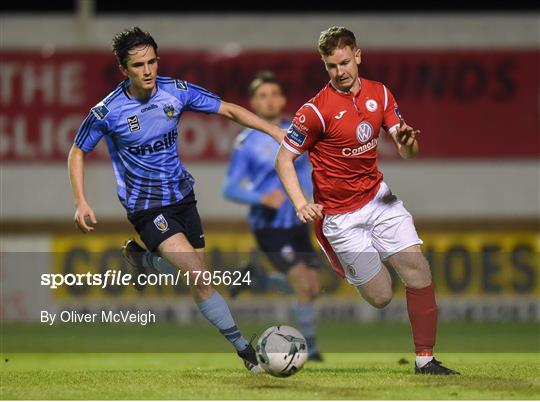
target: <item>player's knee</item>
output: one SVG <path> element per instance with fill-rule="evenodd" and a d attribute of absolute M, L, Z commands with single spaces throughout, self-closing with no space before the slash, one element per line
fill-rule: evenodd
<path fill-rule="evenodd" d="M 310 297 L 312 301 L 313 301 L 318 298 L 319 294 L 320 294 L 320 290 L 318 286 L 312 289 L 311 290 Z"/>
<path fill-rule="evenodd" d="M 318 292 L 314 291 L 315 290 L 310 290 L 310 291 L 306 293 L 305 298 L 306 302 L 313 302 L 317 299 L 318 295 Z"/>
<path fill-rule="evenodd" d="M 312 301 L 313 301 L 319 296 L 320 292 L 320 285 L 317 277 L 316 279 L 312 281 L 310 285 L 309 294 Z"/>
<path fill-rule="evenodd" d="M 374 307 L 381 309 L 385 307 L 391 302 L 392 298 L 392 296 L 388 297 L 383 297 L 376 299 L 374 303 Z"/>
<path fill-rule="evenodd" d="M 386 292 L 381 292 L 376 295 L 373 296 L 368 300 L 373 307 L 381 309 L 385 307 L 391 302 L 392 298 L 392 292 L 390 291 L 384 291 Z"/>
<path fill-rule="evenodd" d="M 302 287 L 298 287 L 297 290 L 297 297 L 299 302 L 304 303 L 308 303 L 314 300 L 311 290 L 308 286 L 304 286 Z"/>

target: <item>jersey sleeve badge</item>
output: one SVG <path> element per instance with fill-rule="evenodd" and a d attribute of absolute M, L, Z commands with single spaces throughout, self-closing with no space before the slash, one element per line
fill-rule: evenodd
<path fill-rule="evenodd" d="M 302 146 L 305 142 L 307 136 L 304 134 L 293 125 L 287 130 L 286 138 L 287 137 L 290 142 L 294 145 L 298 147 L 302 147 Z"/>
<path fill-rule="evenodd" d="M 97 118 L 97 119 L 102 120 L 106 117 L 109 112 L 109 110 L 104 104 L 100 103 L 91 109 L 92 114 Z"/>
<path fill-rule="evenodd" d="M 176 79 L 175 81 L 176 87 L 176 88 L 180 90 L 187 91 L 188 89 L 187 83 L 185 81 Z"/>

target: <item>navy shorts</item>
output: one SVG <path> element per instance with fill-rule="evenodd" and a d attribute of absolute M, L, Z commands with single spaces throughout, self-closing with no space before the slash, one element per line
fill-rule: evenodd
<path fill-rule="evenodd" d="M 281 272 L 285 273 L 298 263 L 303 262 L 310 268 L 320 268 L 321 262 L 318 254 L 314 249 L 310 237 L 307 225 L 300 225 L 285 229 L 275 229 L 271 228 L 258 230 L 254 230 L 254 234 L 259 248 L 263 251 L 275 268 Z"/>
<path fill-rule="evenodd" d="M 168 238 L 178 233 L 183 233 L 191 244 L 195 249 L 204 248 L 205 244 L 204 234 L 200 217 L 196 205 L 195 194 L 192 192 L 179 202 L 168 206 L 139 211 L 132 214 L 128 214 L 128 220 L 133 224 L 141 239 L 144 243 L 149 251 L 156 251 L 159 245 Z"/>

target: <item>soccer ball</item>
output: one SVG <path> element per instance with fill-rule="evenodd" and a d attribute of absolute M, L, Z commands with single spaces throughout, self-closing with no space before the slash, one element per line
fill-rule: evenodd
<path fill-rule="evenodd" d="M 261 367 L 268 373 L 277 377 L 287 377 L 292 375 L 301 370 L 308 357 L 308 353 L 306 341 L 303 335 L 296 329 L 290 326 L 281 325 L 268 328 L 259 338 L 256 348 L 257 358 Z"/>

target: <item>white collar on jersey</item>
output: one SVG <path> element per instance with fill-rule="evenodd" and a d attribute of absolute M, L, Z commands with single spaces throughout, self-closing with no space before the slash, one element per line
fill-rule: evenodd
<path fill-rule="evenodd" d="M 333 85 L 332 81 L 330 81 L 330 85 L 338 92 L 342 94 L 350 94 L 351 92 L 349 91 L 345 92 L 340 90 Z M 358 77 L 359 87 L 359 92 L 360 92 L 362 88 L 362 84 L 360 78 L 361 77 Z"/>

